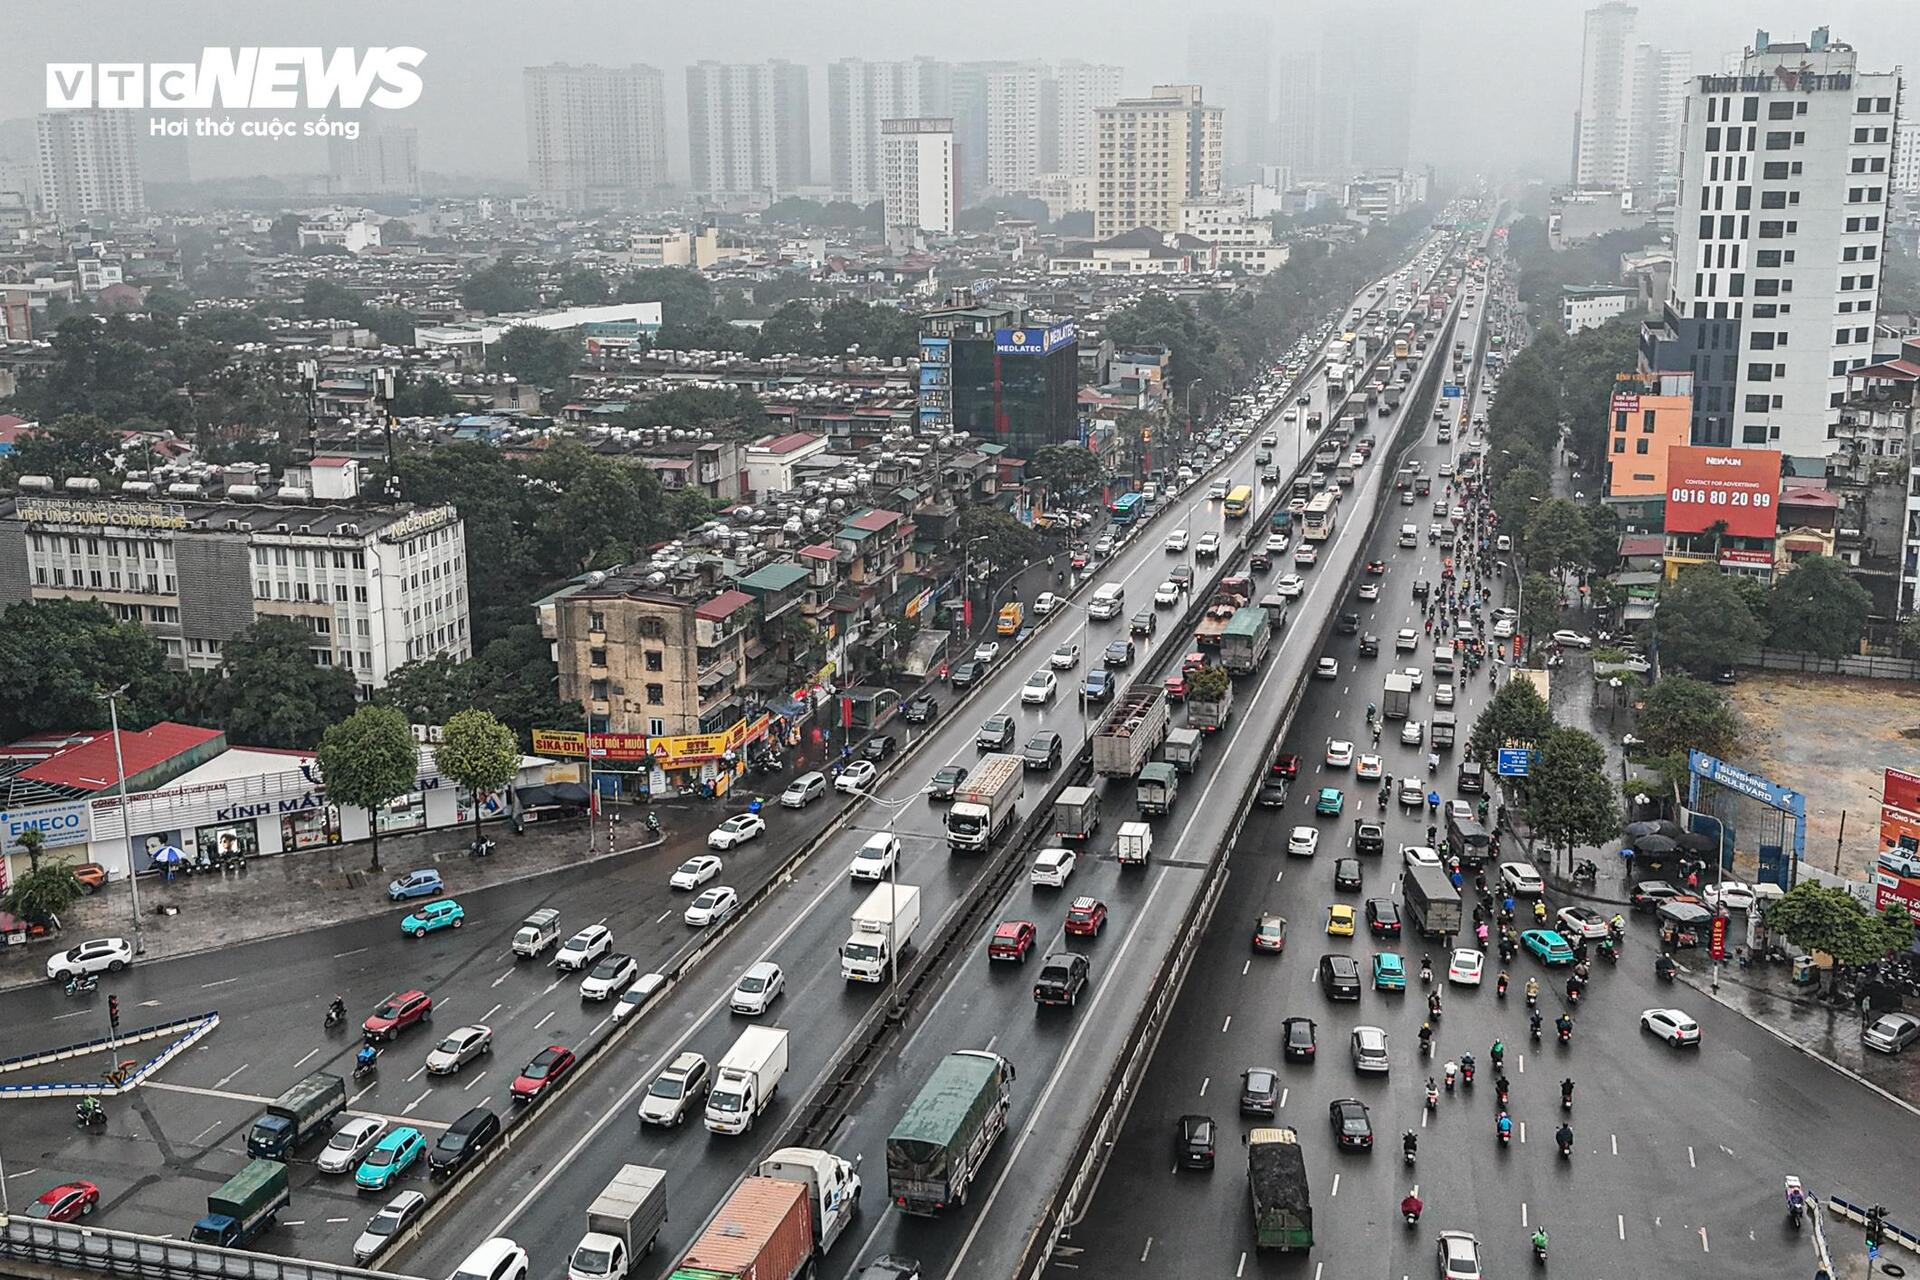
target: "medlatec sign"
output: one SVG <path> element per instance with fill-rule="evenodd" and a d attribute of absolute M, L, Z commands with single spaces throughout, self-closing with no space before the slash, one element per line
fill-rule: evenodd
<path fill-rule="evenodd" d="M 1005 328 L 995 330 L 994 339 L 996 354 L 1022 356 L 1045 355 L 1077 340 L 1074 323 L 1068 322 L 1048 328 Z"/>

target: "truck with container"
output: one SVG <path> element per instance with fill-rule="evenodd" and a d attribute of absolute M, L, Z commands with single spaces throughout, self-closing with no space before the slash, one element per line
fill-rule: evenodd
<path fill-rule="evenodd" d="M 956 789 L 946 816 L 947 840 L 951 850 L 982 853 L 1013 825 L 1022 791 L 1024 764 L 1018 755 L 996 753 L 983 757 Z"/>
<path fill-rule="evenodd" d="M 877 983 L 886 981 L 890 972 L 896 970 L 902 957 L 911 949 L 921 918 L 921 890 L 916 886 L 889 882 L 878 884 L 852 913 L 849 936 L 840 949 L 842 977 L 847 981 Z"/>
<path fill-rule="evenodd" d="M 515 933 L 511 942 L 512 951 L 518 958 L 537 958 L 547 949 L 555 945 L 560 939 L 560 914 L 557 909 L 543 908 L 530 914 Z"/>
<path fill-rule="evenodd" d="M 910 1215 L 929 1216 L 966 1203 L 971 1185 L 1007 1123 L 1015 1068 L 1004 1057 L 989 1051 L 961 1049 L 943 1058 L 885 1142 L 889 1200 Z"/>
<path fill-rule="evenodd" d="M 1255 1128 L 1247 1135 L 1248 1175 L 1257 1250 L 1296 1251 L 1310 1249 L 1313 1243 L 1312 1212 L 1304 1158 L 1294 1130 L 1287 1128 Z"/>
<path fill-rule="evenodd" d="M 1385 393 L 1385 402 L 1389 411 L 1399 409 L 1404 397 L 1404 389 L 1397 384 L 1388 388 Z"/>
<path fill-rule="evenodd" d="M 1451 712 L 1436 712 L 1432 717 L 1429 724 L 1429 747 L 1432 752 L 1451 751 L 1455 745 L 1456 731 L 1456 719 Z"/>
<path fill-rule="evenodd" d="M 1217 732 L 1228 724 L 1234 705 L 1234 685 L 1225 667 L 1210 663 L 1186 675 L 1186 724 L 1188 729 L 1205 733 Z"/>
<path fill-rule="evenodd" d="M 746 1028 L 719 1062 L 705 1106 L 704 1121 L 710 1132 L 734 1134 L 749 1132 L 755 1121 L 771 1103 L 788 1066 L 788 1032 L 782 1028 L 758 1026 Z"/>
<path fill-rule="evenodd" d="M 1054 812 L 1054 833 L 1058 840 L 1086 840 L 1094 834 L 1099 824 L 1099 794 L 1094 789 L 1084 786 L 1071 786 L 1062 790 L 1056 798 Z"/>
<path fill-rule="evenodd" d="M 1196 627 L 1195 646 L 1205 652 L 1217 651 L 1223 642 L 1224 635 L 1236 612 L 1247 605 L 1251 592 L 1250 582 L 1243 587 L 1243 579 L 1236 578 L 1223 581 L 1213 594 Z"/>
<path fill-rule="evenodd" d="M 1410 924 L 1426 938 L 1444 938 L 1458 933 L 1462 926 L 1462 906 L 1460 897 L 1444 868 L 1426 863 L 1417 863 L 1406 867 L 1402 888 L 1405 907 Z"/>
<path fill-rule="evenodd" d="M 1095 773 L 1105 777 L 1135 777 L 1164 740 L 1169 727 L 1169 711 L 1165 689 L 1159 684 L 1138 683 L 1120 695 L 1096 728 L 1092 741 L 1092 766 Z"/>
<path fill-rule="evenodd" d="M 1143 816 L 1161 816 L 1170 813 L 1177 798 L 1179 787 L 1179 774 L 1172 764 L 1162 761 L 1153 761 L 1142 767 L 1136 782 L 1135 798 L 1137 812 Z"/>
<path fill-rule="evenodd" d="M 1124 866 L 1132 865 L 1145 866 L 1149 863 L 1153 842 L 1151 826 L 1145 822 L 1132 821 L 1121 824 L 1114 848 L 1115 861 Z"/>
<path fill-rule="evenodd" d="M 800 1183 L 806 1187 L 815 1252 L 825 1255 L 858 1215 L 863 1186 L 856 1164 L 824 1150 L 798 1147 L 787 1147 L 776 1150 L 759 1165 L 759 1177 Z"/>
<path fill-rule="evenodd" d="M 257 1157 L 280 1159 L 308 1141 L 330 1132 L 333 1120 L 345 1110 L 347 1102 L 346 1083 L 338 1076 L 325 1072 L 314 1072 L 299 1081 L 267 1106 L 263 1114 L 256 1119 L 246 1139 L 248 1153 Z"/>
<path fill-rule="evenodd" d="M 207 1213 L 194 1224 L 190 1236 L 193 1242 L 235 1249 L 244 1248 L 273 1224 L 278 1213 L 291 1204 L 287 1165 L 276 1161 L 255 1159 L 206 1197 Z"/>
<path fill-rule="evenodd" d="M 1271 641 L 1272 623 L 1270 613 L 1257 605 L 1246 605 L 1236 611 L 1222 635 L 1221 644 L 1221 658 L 1230 673 L 1245 676 L 1257 670 L 1267 655 Z"/>
<path fill-rule="evenodd" d="M 785 1179 L 753 1176 L 743 1180 L 680 1259 L 667 1280 L 794 1280 L 813 1271 L 816 1247 L 806 1184 Z"/>
<path fill-rule="evenodd" d="M 1387 719 L 1405 719 L 1409 714 L 1413 689 L 1412 678 L 1403 672 L 1393 672 L 1385 678 L 1381 708 L 1383 717 Z"/>
<path fill-rule="evenodd" d="M 567 1269 L 568 1280 L 627 1280 L 638 1259 L 652 1252 L 660 1229 L 668 1219 L 665 1170 L 630 1163 L 622 1167 L 586 1210 L 587 1230 L 571 1255 Z"/>
<path fill-rule="evenodd" d="M 1191 773 L 1196 769 L 1201 758 L 1204 738 L 1197 728 L 1183 727 L 1170 730 L 1166 738 L 1164 758 L 1180 772 Z M 1191 706 L 1188 714 L 1191 721 Z"/>

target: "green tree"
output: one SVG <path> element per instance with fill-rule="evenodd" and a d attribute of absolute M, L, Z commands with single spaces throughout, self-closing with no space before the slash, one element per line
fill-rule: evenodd
<path fill-rule="evenodd" d="M 1493 496 L 1493 507 L 1507 528 L 1524 529 L 1533 512 L 1534 503 L 1545 499 L 1550 493 L 1548 483 L 1540 471 L 1524 463 L 1511 467 L 1506 471 Z"/>
<path fill-rule="evenodd" d="M 84 889 L 68 864 L 34 868 L 24 875 L 17 877 L 0 900 L 10 914 L 37 924 L 50 925 L 82 896 Z"/>
<path fill-rule="evenodd" d="M 663 324 L 690 326 L 706 319 L 714 313 L 715 307 L 712 284 L 702 273 L 686 268 L 669 267 L 638 270 L 626 275 L 617 285 L 616 300 L 620 302 L 661 302 Z"/>
<path fill-rule="evenodd" d="M 1592 553 L 1592 530 L 1586 515 L 1576 503 L 1563 498 L 1552 498 L 1541 503 L 1533 512 L 1525 527 L 1525 560 L 1529 567 L 1555 571 L 1589 564 Z"/>
<path fill-rule="evenodd" d="M 1858 651 L 1872 605 L 1871 593 L 1850 577 L 1844 564 L 1827 556 L 1812 556 L 1798 561 L 1790 571 L 1777 576 L 1767 601 L 1770 645 L 1831 658 Z"/>
<path fill-rule="evenodd" d="M 819 346 L 819 324 L 813 308 L 808 302 L 796 300 L 783 305 L 764 321 L 754 344 L 755 354 L 762 357 L 784 353 L 812 354 Z"/>
<path fill-rule="evenodd" d="M 380 870 L 378 809 L 394 797 L 412 791 L 418 772 L 418 752 L 408 721 L 402 713 L 388 706 L 362 705 L 344 720 L 326 728 L 315 754 L 329 801 L 366 810 L 371 834 L 370 870 Z"/>
<path fill-rule="evenodd" d="M 767 420 L 762 402 L 751 392 L 738 388 L 677 387 L 672 390 L 650 397 L 631 407 L 619 417 L 621 426 L 645 428 L 665 426 L 713 429 L 731 434 L 757 434 L 765 428 Z"/>
<path fill-rule="evenodd" d="M 365 307 L 362 320 L 375 334 L 383 344 L 406 347 L 414 346 L 415 332 L 419 325 L 419 317 L 406 308 L 395 306 Z"/>
<path fill-rule="evenodd" d="M 1768 931 L 1783 936 L 1804 950 L 1826 952 L 1842 966 L 1857 967 L 1876 961 L 1896 945 L 1901 930 L 1874 914 L 1843 888 L 1830 888 L 1809 880 L 1801 882 L 1765 910 Z M 1903 932 L 1911 940 L 1912 930 L 1910 919 Z"/>
<path fill-rule="evenodd" d="M 356 683 L 346 668 L 314 664 L 315 638 L 303 625 L 289 618 L 261 617 L 226 642 L 215 699 L 221 723 L 234 743 L 277 749 L 312 749 L 328 727 L 347 718 L 354 709 Z"/>
<path fill-rule="evenodd" d="M 417 723 L 442 723 L 460 710 L 470 707 L 488 711 L 513 730 L 522 748 L 530 748 L 534 728 L 564 728 L 582 723 L 583 711 L 579 704 L 559 701 L 555 690 L 557 675 L 549 644 L 534 624 L 518 624 L 487 644 L 466 662 L 438 657 L 405 664 L 392 673 L 378 697 Z"/>
<path fill-rule="evenodd" d="M 529 310 L 538 305 L 538 294 L 527 271 L 509 257 L 470 274 L 461 287 L 462 302 L 468 309 L 495 315 L 504 313 Z"/>
<path fill-rule="evenodd" d="M 36 872 L 40 869 L 44 848 L 45 835 L 38 827 L 26 827 L 17 838 L 17 842 L 28 858 L 30 870 Z"/>
<path fill-rule="evenodd" d="M 540 387 L 564 391 L 568 380 L 580 358 L 581 346 L 578 334 L 572 330 L 549 330 L 526 325 L 517 325 L 509 328 L 488 351 L 488 366 Z"/>
<path fill-rule="evenodd" d="M 558 282 L 558 294 L 559 300 L 577 305 L 597 305 L 605 302 L 611 294 L 611 284 L 603 273 L 590 268 L 577 268 L 566 273 Z"/>
<path fill-rule="evenodd" d="M 410 374 L 402 374 L 397 383 L 392 412 L 398 417 L 441 417 L 459 412 L 461 408 L 445 381 L 432 375 L 423 375 L 416 379 Z"/>
<path fill-rule="evenodd" d="M 309 320 L 341 319 L 359 323 L 364 319 L 364 305 L 357 295 L 331 280 L 317 277 L 307 281 L 302 292 L 302 314 Z"/>
<path fill-rule="evenodd" d="M 1721 665 L 1738 662 L 1754 652 L 1761 642 L 1763 631 L 1730 578 L 1709 565 L 1687 568 L 1663 592 L 1652 626 L 1664 663 L 1697 673 L 1709 672 Z"/>
<path fill-rule="evenodd" d="M 153 719 L 139 708 L 142 693 L 150 695 L 164 682 L 164 649 L 137 624 L 117 622 L 98 602 L 58 599 L 16 603 L 0 614 L 0 737 L 7 741 L 53 729 L 102 727 L 108 723 L 108 710 L 97 694 L 131 682 L 135 687 L 134 705 L 122 707 L 127 723 L 145 725 Z"/>
<path fill-rule="evenodd" d="M 1602 844 L 1619 836 L 1621 827 L 1616 791 L 1608 773 L 1605 749 L 1589 732 L 1565 726 L 1555 726 L 1542 740 L 1521 793 L 1530 828 L 1535 835 L 1545 838 L 1553 850 L 1567 856 L 1578 846 Z"/>
<path fill-rule="evenodd" d="M 47 475 L 59 480 L 88 477 L 107 479 L 115 473 L 115 462 L 120 456 L 121 441 L 116 433 L 92 413 L 68 413 L 19 438 L 12 453 L 0 465 L 0 472 L 13 482 L 21 475 Z"/>
<path fill-rule="evenodd" d="M 969 546 L 977 539 L 985 539 L 972 548 L 971 557 L 977 573 L 982 561 L 991 561 L 996 575 L 1004 575 L 1016 568 L 1032 562 L 1040 553 L 1041 544 L 1037 534 L 1005 512 L 991 507 L 969 506 L 962 510 L 959 522 L 961 542 Z"/>
<path fill-rule="evenodd" d="M 1027 472 L 1031 478 L 1042 481 L 1055 493 L 1065 497 L 1072 497 L 1090 492 L 1101 485 L 1106 477 L 1098 458 L 1089 449 L 1076 445 L 1048 445 L 1037 449 L 1028 461 Z"/>
<path fill-rule="evenodd" d="M 188 318 L 185 323 L 185 330 L 189 335 L 222 344 L 257 343 L 270 342 L 274 334 L 260 314 L 250 309 L 237 307 L 228 307 L 199 313 Z"/>
<path fill-rule="evenodd" d="M 1474 757 L 1484 761 L 1494 761 L 1501 746 L 1538 745 L 1554 727 L 1550 709 L 1530 680 L 1510 680 L 1499 688 L 1483 708 L 1475 722 L 1469 738 Z"/>
<path fill-rule="evenodd" d="M 1517 627 L 1520 634 L 1526 638 L 1529 660 L 1541 656 L 1548 639 L 1558 623 L 1560 609 L 1557 583 L 1543 574 L 1529 572 L 1523 580 Z"/>
<path fill-rule="evenodd" d="M 1637 732 L 1651 754 L 1684 757 L 1689 750 L 1698 750 L 1727 759 L 1737 752 L 1741 733 L 1739 719 L 1729 699 L 1721 689 L 1680 673 L 1663 676 L 1646 690 L 1636 720 Z"/>
<path fill-rule="evenodd" d="M 1589 558 L 1585 567 L 1599 574 L 1611 573 L 1620 561 L 1618 550 L 1620 531 L 1619 518 L 1612 508 L 1601 502 L 1592 502 L 1582 509 L 1588 525 Z"/>
<path fill-rule="evenodd" d="M 275 218 L 269 228 L 269 242 L 274 252 L 282 254 L 294 254 L 299 248 L 299 227 L 302 220 L 298 213 L 286 212 Z"/>
<path fill-rule="evenodd" d="M 503 789 L 515 780 L 520 766 L 520 753 L 512 732 L 490 713 L 469 709 L 456 714 L 443 725 L 441 742 L 433 748 L 436 765 L 440 773 L 468 791 L 473 799 L 476 840 L 480 838 L 481 801 L 486 794 Z"/>

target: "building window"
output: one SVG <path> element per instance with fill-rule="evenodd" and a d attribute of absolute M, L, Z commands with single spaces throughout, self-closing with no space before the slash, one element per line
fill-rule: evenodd
<path fill-rule="evenodd" d="M 1644 438 L 1636 440 L 1636 454 L 1641 455 L 1645 455 L 1649 453 L 1650 441 Z"/>
<path fill-rule="evenodd" d="M 607 698 L 608 688 L 608 682 L 604 680 L 592 680 L 590 684 L 590 697 L 596 701 L 603 701 Z"/>
<path fill-rule="evenodd" d="M 1773 376 L 1773 365 L 1761 363 L 1750 363 L 1747 368 L 1747 381 L 1752 382 L 1761 382 L 1770 381 Z"/>
<path fill-rule="evenodd" d="M 665 701 L 664 685 L 659 683 L 649 683 L 646 687 L 647 702 L 651 705 L 663 705 Z"/>
<path fill-rule="evenodd" d="M 664 655 L 661 651 L 648 650 L 644 652 L 645 669 L 650 672 L 661 672 L 664 668 Z"/>
<path fill-rule="evenodd" d="M 588 611 L 588 630 L 594 632 L 605 632 L 604 615 L 598 611 Z"/>
<path fill-rule="evenodd" d="M 1784 150 L 1789 148 L 1791 144 L 1791 135 L 1785 131 L 1770 131 L 1766 134 L 1765 143 L 1765 150 Z"/>
<path fill-rule="evenodd" d="M 1769 102 L 1768 115 L 1768 120 L 1791 120 L 1794 114 L 1792 101 L 1783 101 Z"/>
<path fill-rule="evenodd" d="M 1764 413 L 1768 411 L 1770 403 L 1770 397 L 1764 394 L 1747 395 L 1744 403 L 1745 411 L 1751 413 Z"/>

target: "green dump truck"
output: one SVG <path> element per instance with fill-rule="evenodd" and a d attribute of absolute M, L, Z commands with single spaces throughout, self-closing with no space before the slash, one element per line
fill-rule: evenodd
<path fill-rule="evenodd" d="M 244 1248 L 273 1224 L 276 1215 L 291 1204 L 287 1165 L 274 1161 L 256 1159 L 207 1197 L 207 1214 L 195 1223 L 190 1238 L 195 1242 L 229 1248 Z"/>
<path fill-rule="evenodd" d="M 965 1205 L 969 1188 L 1006 1124 L 1015 1070 L 1010 1062 L 991 1051 L 965 1050 L 949 1054 L 938 1066 L 887 1139 L 886 1156 L 889 1199 L 905 1213 L 930 1217 L 949 1207 Z"/>
<path fill-rule="evenodd" d="M 299 1081 L 267 1106 L 265 1112 L 257 1118 L 247 1138 L 247 1151 L 255 1157 L 282 1158 L 310 1139 L 330 1132 L 333 1120 L 346 1108 L 347 1094 L 345 1082 L 338 1076 L 324 1072 L 314 1072 Z"/>
<path fill-rule="evenodd" d="M 1304 1160 L 1295 1132 L 1288 1128 L 1255 1128 L 1247 1137 L 1250 1192 L 1258 1250 L 1294 1251 L 1308 1249 L 1313 1245 L 1312 1216 Z"/>

